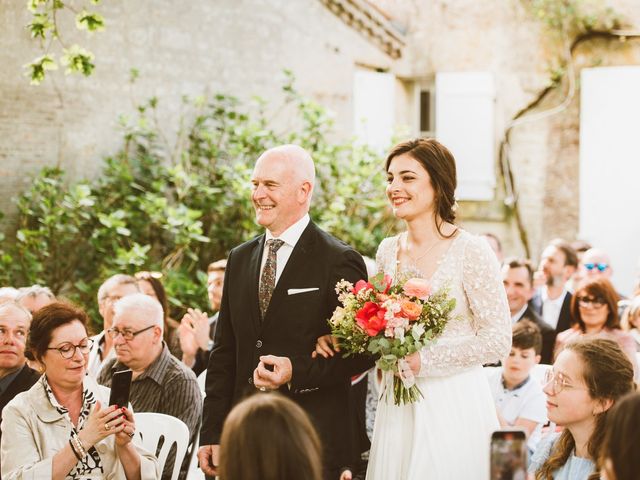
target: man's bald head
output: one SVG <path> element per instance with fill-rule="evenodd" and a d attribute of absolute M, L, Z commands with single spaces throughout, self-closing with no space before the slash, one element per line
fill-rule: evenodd
<path fill-rule="evenodd" d="M 266 228 L 276 237 L 302 218 L 309 210 L 311 198 L 315 181 L 315 167 L 309 153 L 298 145 L 283 145 L 266 150 L 257 160 L 252 176 L 252 199 L 256 213 L 257 222 Z"/>
<path fill-rule="evenodd" d="M 581 259 L 581 269 L 585 277 L 593 278 L 594 277 L 601 277 L 609 279 L 613 273 L 610 256 L 603 250 L 596 248 L 591 248 L 584 253 Z"/>

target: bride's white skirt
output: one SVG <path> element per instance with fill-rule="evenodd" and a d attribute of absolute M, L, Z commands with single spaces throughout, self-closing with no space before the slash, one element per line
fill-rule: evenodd
<path fill-rule="evenodd" d="M 425 398 L 414 404 L 398 406 L 393 405 L 393 398 L 379 400 L 366 480 L 484 480 L 489 478 L 489 458 L 491 433 L 499 427 L 494 404 L 486 378 L 481 365 L 451 376 L 418 378 L 416 382 Z"/>

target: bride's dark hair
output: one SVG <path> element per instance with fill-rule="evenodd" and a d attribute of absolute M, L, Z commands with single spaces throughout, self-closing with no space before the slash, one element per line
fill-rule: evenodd
<path fill-rule="evenodd" d="M 449 150 L 435 139 L 418 138 L 400 143 L 393 147 L 386 159 L 385 170 L 388 171 L 390 164 L 395 157 L 405 154 L 409 155 L 421 164 L 428 173 L 435 195 L 436 226 L 439 234 L 443 236 L 440 228 L 444 222 L 455 223 L 455 212 L 456 208 L 455 195 L 457 180 L 455 159 Z M 454 236 L 455 232 L 449 236 Z"/>

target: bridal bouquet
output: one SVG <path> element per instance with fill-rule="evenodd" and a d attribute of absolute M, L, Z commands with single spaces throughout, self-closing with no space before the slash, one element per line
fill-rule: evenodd
<path fill-rule="evenodd" d="M 446 288 L 433 293 L 428 281 L 418 278 L 410 278 L 393 284 L 390 276 L 381 273 L 367 280 L 360 280 L 355 285 L 344 280 L 337 283 L 336 288 L 341 306 L 337 307 L 329 321 L 333 335 L 339 339 L 340 346 L 345 355 L 356 354 L 380 355 L 376 364 L 383 372 L 393 372 L 393 395 L 395 405 L 413 403 L 423 396 L 415 382 L 415 378 L 404 357 L 418 351 L 433 341 L 441 334 L 450 318 L 456 303 L 455 298 L 450 298 Z"/>

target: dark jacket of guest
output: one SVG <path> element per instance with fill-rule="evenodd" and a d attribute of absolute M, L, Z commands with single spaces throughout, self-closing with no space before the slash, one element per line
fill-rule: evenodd
<path fill-rule="evenodd" d="M 29 390 L 37 381 L 42 375 L 25 364 L 14 379 L 0 396 L 0 422 L 2 418 L 2 411 L 9 402 L 19 393 Z M 0 430 L 0 440 L 2 434 Z"/>

